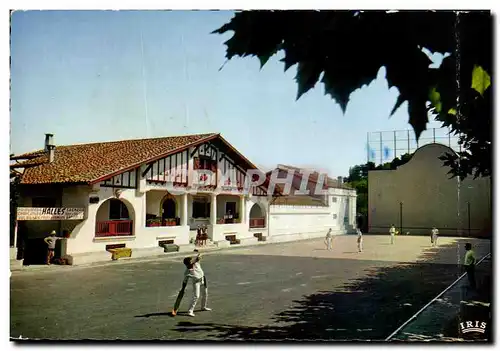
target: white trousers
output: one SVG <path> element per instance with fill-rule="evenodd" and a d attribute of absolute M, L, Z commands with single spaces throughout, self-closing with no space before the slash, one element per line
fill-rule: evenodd
<path fill-rule="evenodd" d="M 202 308 L 208 307 L 207 306 L 208 289 L 206 283 L 206 278 L 204 277 L 198 280 L 192 280 L 193 284 L 193 295 L 190 307 L 189 308 L 189 312 L 194 312 L 194 309 L 198 300 L 200 296 L 200 288 L 202 291 Z"/>
<path fill-rule="evenodd" d="M 362 240 L 360 241 L 358 241 L 358 251 L 361 252 L 363 248 L 363 244 Z"/>
<path fill-rule="evenodd" d="M 395 234 L 391 234 L 391 244 L 395 244 L 394 243 Z"/>
<path fill-rule="evenodd" d="M 437 246 L 437 242 L 438 238 L 437 235 L 432 235 L 432 242 L 433 246 Z"/>
<path fill-rule="evenodd" d="M 332 249 L 332 238 L 326 238 L 327 249 L 330 250 Z"/>

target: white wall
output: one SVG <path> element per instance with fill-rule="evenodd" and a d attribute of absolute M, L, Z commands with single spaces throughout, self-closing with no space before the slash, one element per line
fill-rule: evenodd
<path fill-rule="evenodd" d="M 146 212 L 159 214 L 161 199 L 165 196 L 165 191 L 153 190 L 143 192 L 139 189 L 124 189 L 118 194 L 120 200 L 126 204 L 133 224 L 133 235 L 129 237 L 115 237 L 95 238 L 96 221 L 108 219 L 109 209 L 109 199 L 116 198 L 116 190 L 111 188 L 96 186 L 76 186 L 63 189 L 61 197 L 61 207 L 80 207 L 85 208 L 85 219 L 80 221 L 61 221 L 61 231 L 65 229 L 70 230 L 70 237 L 67 241 L 65 251 L 69 254 L 79 254 L 97 252 L 105 252 L 106 245 L 115 244 L 124 244 L 131 248 L 153 248 L 158 247 L 158 241 L 163 240 L 174 239 L 175 244 L 184 245 L 189 243 L 189 224 L 195 228 L 197 224 L 208 224 L 208 219 L 198 222 L 192 222 L 188 220 L 188 225 L 171 227 L 145 227 L 145 220 Z M 341 189 L 330 189 L 329 206 L 325 207 L 282 205 L 273 205 L 270 210 L 268 197 L 245 196 L 244 223 L 221 225 L 217 225 L 209 230 L 214 241 L 225 240 L 225 235 L 236 234 L 238 239 L 254 238 L 254 233 L 261 233 L 265 236 L 272 237 L 309 234 L 313 236 L 324 235 L 330 226 L 336 234 L 347 233 L 344 224 L 344 213 L 350 210 L 349 222 L 353 222 L 352 217 L 355 209 L 355 192 Z M 260 206 L 266 221 L 266 228 L 249 229 L 250 212 L 254 204 Z M 223 217 L 225 210 L 225 202 L 230 201 L 236 201 L 237 211 L 240 211 L 240 196 L 228 195 L 217 195 L 218 218 Z M 188 217 L 192 216 L 192 195 L 188 194 Z M 181 196 L 176 196 L 178 214 L 183 206 Z M 88 199 L 92 196 L 99 196 L 99 202 L 95 204 L 90 204 Z M 41 224 L 50 227 L 60 223 L 57 221 L 46 221 Z M 31 204 L 29 197 L 24 199 L 25 207 Z M 349 201 L 349 208 L 346 202 L 347 195 L 351 197 L 354 201 Z M 337 202 L 331 201 L 331 196 L 336 196 Z M 97 218 L 97 212 L 102 213 L 102 218 Z M 337 213 L 337 219 L 333 218 L 333 213 Z M 45 230 L 40 236 L 47 235 Z"/>
<path fill-rule="evenodd" d="M 70 254 L 105 251 L 106 245 L 125 243 L 127 247 L 134 248 L 149 248 L 158 247 L 158 241 L 167 238 L 175 238 L 175 243 L 181 245 L 189 243 L 189 226 L 145 228 L 146 200 L 146 194 L 141 193 L 133 189 L 124 190 L 120 195 L 119 199 L 124 202 L 129 210 L 129 214 L 133 221 L 133 236 L 129 237 L 95 238 L 96 220 L 96 215 L 99 208 L 107 200 L 115 197 L 113 189 L 111 188 L 100 187 L 92 194 L 99 197 L 99 203 L 95 204 L 88 204 L 87 218 L 76 226 L 71 233 L 70 238 L 67 242 L 67 253 Z M 88 203 L 88 199 L 90 192 L 85 195 Z"/>
<path fill-rule="evenodd" d="M 270 223 L 269 225 L 270 237 L 294 234 L 302 234 L 306 233 L 315 236 L 325 235 L 330 227 L 333 233 L 338 235 L 352 232 L 355 221 L 356 196 L 356 192 L 353 190 L 330 188 L 329 191 L 329 206 L 308 206 L 286 205 L 272 205 L 270 211 Z M 344 216 L 348 217 L 348 221 L 344 224 Z M 332 197 L 336 197 L 336 202 L 332 202 Z M 336 218 L 333 217 L 336 213 Z"/>
<path fill-rule="evenodd" d="M 333 229 L 340 229 L 340 227 L 335 225 L 329 208 L 303 206 L 283 205 L 272 205 L 270 213 L 270 236 L 301 233 L 311 233 L 326 232 L 330 226 Z"/>

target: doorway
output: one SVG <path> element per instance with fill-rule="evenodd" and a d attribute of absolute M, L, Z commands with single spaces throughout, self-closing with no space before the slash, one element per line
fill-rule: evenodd
<path fill-rule="evenodd" d="M 176 205 L 175 200 L 171 198 L 166 198 L 162 205 L 162 220 L 172 219 L 176 218 Z"/>

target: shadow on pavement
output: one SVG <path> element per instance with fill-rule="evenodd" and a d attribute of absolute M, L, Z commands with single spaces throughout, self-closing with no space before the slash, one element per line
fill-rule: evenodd
<path fill-rule="evenodd" d="M 167 316 L 174 317 L 171 312 L 161 312 L 157 313 L 152 313 L 141 315 L 133 316 L 136 318 L 147 318 L 161 316 Z"/>
<path fill-rule="evenodd" d="M 450 263 L 462 264 L 465 253 L 464 244 L 470 241 L 476 254 L 476 259 L 479 260 L 483 256 L 490 252 L 490 240 L 479 240 L 472 238 L 459 238 L 448 244 L 442 245 L 442 244 L 437 247 L 431 247 L 429 242 L 429 247 L 419 257 L 418 261 L 421 261 L 431 263 L 446 262 Z"/>
<path fill-rule="evenodd" d="M 341 287 L 331 291 L 321 291 L 294 301 L 293 307 L 274 315 L 272 324 L 265 326 L 246 326 L 211 323 L 179 322 L 174 330 L 186 333 L 204 331 L 211 337 L 219 339 L 263 341 L 270 340 L 383 340 L 391 333 L 460 276 L 462 272 L 460 266 L 451 262 L 448 258 L 462 254 L 462 244 L 453 243 L 439 247 L 439 257 L 429 249 L 421 255 L 420 262 L 400 263 L 394 266 L 371 269 L 363 278 L 353 280 Z M 449 263 L 437 263 L 447 258 Z"/>
<path fill-rule="evenodd" d="M 487 263 L 482 267 L 478 267 L 476 274 L 478 289 L 467 293 L 467 297 L 460 303 L 460 312 L 444 326 L 443 331 L 444 336 L 455 338 L 462 338 L 466 340 L 491 340 L 492 332 L 492 313 L 491 300 L 493 288 L 492 286 L 491 263 Z M 462 333 L 460 329 L 460 323 L 465 323 L 468 321 L 473 321 L 486 322 L 485 333 Z"/>

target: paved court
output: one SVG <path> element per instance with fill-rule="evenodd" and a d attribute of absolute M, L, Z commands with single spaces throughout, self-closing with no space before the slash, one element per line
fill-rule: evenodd
<path fill-rule="evenodd" d="M 428 237 L 397 237 L 395 246 L 389 245 L 389 236 L 375 236 L 365 235 L 364 240 L 364 253 L 357 253 L 355 236 L 335 237 L 333 251 L 326 250 L 322 239 L 224 250 L 206 254 L 202 263 L 209 282 L 209 299 L 213 312 L 196 312 L 195 318 L 184 315 L 191 296 L 189 286 L 178 316 L 174 318 L 169 315 L 183 276 L 182 257 L 168 257 L 154 260 L 119 262 L 115 264 L 85 268 L 68 267 L 15 273 L 11 278 L 11 336 L 46 339 L 199 340 L 347 340 L 379 340 L 384 338 L 461 274 L 458 264 L 464 253 L 464 239 L 440 238 L 439 248 L 430 248 Z M 491 242 L 484 240 L 471 240 L 479 257 L 489 252 Z"/>

